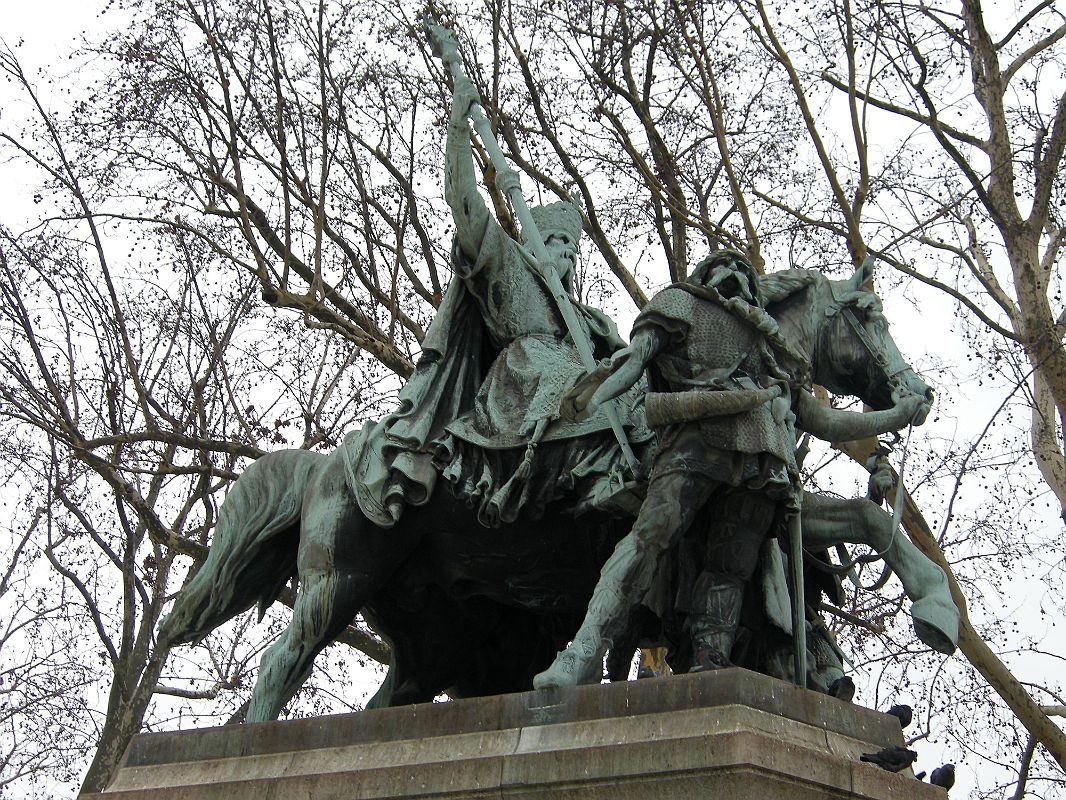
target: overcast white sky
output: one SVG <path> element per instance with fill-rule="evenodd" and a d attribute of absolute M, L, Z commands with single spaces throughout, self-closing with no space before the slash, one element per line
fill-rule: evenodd
<path fill-rule="evenodd" d="M 12 48 L 20 39 L 24 39 L 36 58 L 44 59 L 62 57 L 68 50 L 73 38 L 77 37 L 82 30 L 104 23 L 99 16 L 103 3 L 98 0 L 36 0 L 32 2 L 18 2 L 10 0 L 4 3 L 3 22 L 0 26 L 0 34 Z"/>
<path fill-rule="evenodd" d="M 86 32 L 92 35 L 115 27 L 120 11 L 108 11 L 101 16 L 102 0 L 34 0 L 18 3 L 13 0 L 0 0 L 3 4 L 0 37 L 16 54 L 31 74 L 39 67 L 46 67 L 61 74 L 68 73 L 67 57 Z M 919 318 L 901 296 L 884 298 L 888 317 L 894 321 L 893 330 L 903 354 L 922 372 L 923 353 L 942 354 L 953 345 L 962 343 L 931 335 L 934 320 L 952 315 L 951 305 L 943 300 L 937 301 L 935 311 L 926 304 Z M 952 428 L 955 424 L 963 438 L 980 429 L 1004 395 L 998 388 L 987 390 L 976 398 L 968 398 L 954 408 L 941 406 L 942 420 L 939 435 L 951 438 L 956 433 Z M 20 192 L 21 186 L 8 184 L 0 195 L 0 217 L 14 222 L 25 213 L 25 195 Z M 9 105 L 12 86 L 0 80 L 0 126 L 11 124 L 19 112 Z M 922 766 L 927 769 L 937 765 L 938 747 L 923 743 Z M 973 784 L 962 774 L 957 796 L 964 796 Z M 1040 598 L 1031 596 L 1023 600 L 1015 597 L 1014 601 L 1031 603 Z M 938 383 L 936 374 L 926 374 L 930 383 Z M 874 697 L 859 697 L 860 702 L 870 703 Z M 623 321 L 620 326 L 625 334 L 628 327 Z M 951 396 L 946 386 L 942 397 Z M 1049 524 L 1057 524 L 1052 515 Z M 7 170 L 0 166 L 0 175 Z M 920 429 L 915 436 L 923 435 Z"/>

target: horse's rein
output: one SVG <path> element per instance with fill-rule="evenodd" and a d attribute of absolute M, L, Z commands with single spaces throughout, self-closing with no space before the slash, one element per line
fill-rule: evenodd
<path fill-rule="evenodd" d="M 895 378 L 912 367 L 901 359 L 895 365 L 884 355 L 884 349 L 858 320 L 858 310 L 854 302 L 841 301 L 834 297 L 834 304 L 826 311 L 830 323 L 837 315 L 842 315 L 872 360 L 882 371 L 888 384 L 896 383 Z M 900 467 L 897 472 L 895 497 L 893 503 L 893 521 L 888 543 L 882 551 L 878 551 L 848 560 L 830 571 L 839 574 L 849 573 L 854 566 L 883 559 L 893 546 L 901 526 L 904 500 L 904 487 L 903 478 L 914 421 L 920 411 L 916 410 L 914 415 L 908 423 L 908 429 L 901 455 Z M 862 585 L 852 576 L 857 586 L 870 592 L 879 589 L 891 578 L 892 570 L 887 565 L 878 580 L 868 586 Z"/>
<path fill-rule="evenodd" d="M 869 356 L 885 375 L 886 382 L 892 384 L 899 375 L 912 368 L 901 357 L 893 364 L 885 354 L 883 345 L 876 340 L 858 319 L 858 311 L 855 302 L 842 302 L 834 298 L 834 302 L 827 311 L 827 316 L 830 322 L 839 315 L 847 322 Z"/>

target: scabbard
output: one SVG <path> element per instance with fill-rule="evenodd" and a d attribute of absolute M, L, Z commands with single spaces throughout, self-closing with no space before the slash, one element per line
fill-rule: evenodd
<path fill-rule="evenodd" d="M 764 389 L 740 389 L 713 391 L 694 390 L 668 393 L 648 392 L 645 401 L 646 416 L 649 426 L 660 427 L 722 416 L 744 413 L 781 396 L 781 389 L 777 386 Z"/>

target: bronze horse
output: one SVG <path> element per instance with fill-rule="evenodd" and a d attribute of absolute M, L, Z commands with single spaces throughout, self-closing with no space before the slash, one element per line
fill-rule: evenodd
<path fill-rule="evenodd" d="M 393 705 L 430 700 L 442 692 L 458 697 L 526 690 L 573 633 L 582 618 L 602 564 L 632 522 L 592 512 L 576 519 L 560 509 L 549 508 L 544 517 L 490 530 L 441 483 L 425 505 L 408 508 L 395 527 L 382 530 L 365 518 L 347 484 L 342 451 L 325 455 L 296 449 L 267 454 L 249 467 L 231 489 L 222 507 L 209 558 L 180 594 L 160 630 L 160 639 L 173 645 L 193 641 L 256 604 L 269 606 L 292 576 L 298 576 L 298 592 L 291 624 L 265 655 L 246 719 L 254 721 L 274 720 L 309 674 L 315 657 L 360 613 L 394 648 L 391 673 L 371 705 Z M 875 409 L 891 408 L 902 395 L 932 396 L 931 390 L 904 362 L 890 336 L 876 296 L 861 289 L 870 276 L 862 268 L 848 281 L 830 281 L 818 272 L 791 270 L 766 277 L 767 308 L 792 346 L 810 356 L 813 380 L 837 394 L 857 396 Z M 887 516 L 868 501 L 836 501 L 821 497 L 806 514 L 805 525 L 819 546 L 847 540 L 870 543 L 898 573 L 911 600 L 918 635 L 937 650 L 953 651 L 959 622 L 941 570 L 926 560 L 902 535 L 892 536 Z"/>

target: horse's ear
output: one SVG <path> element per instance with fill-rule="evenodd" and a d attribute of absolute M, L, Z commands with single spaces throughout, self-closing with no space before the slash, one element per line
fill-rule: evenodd
<path fill-rule="evenodd" d="M 865 291 L 872 290 L 876 259 L 873 254 L 868 254 L 860 266 L 856 271 L 849 281 L 850 287 L 855 291 Z"/>

